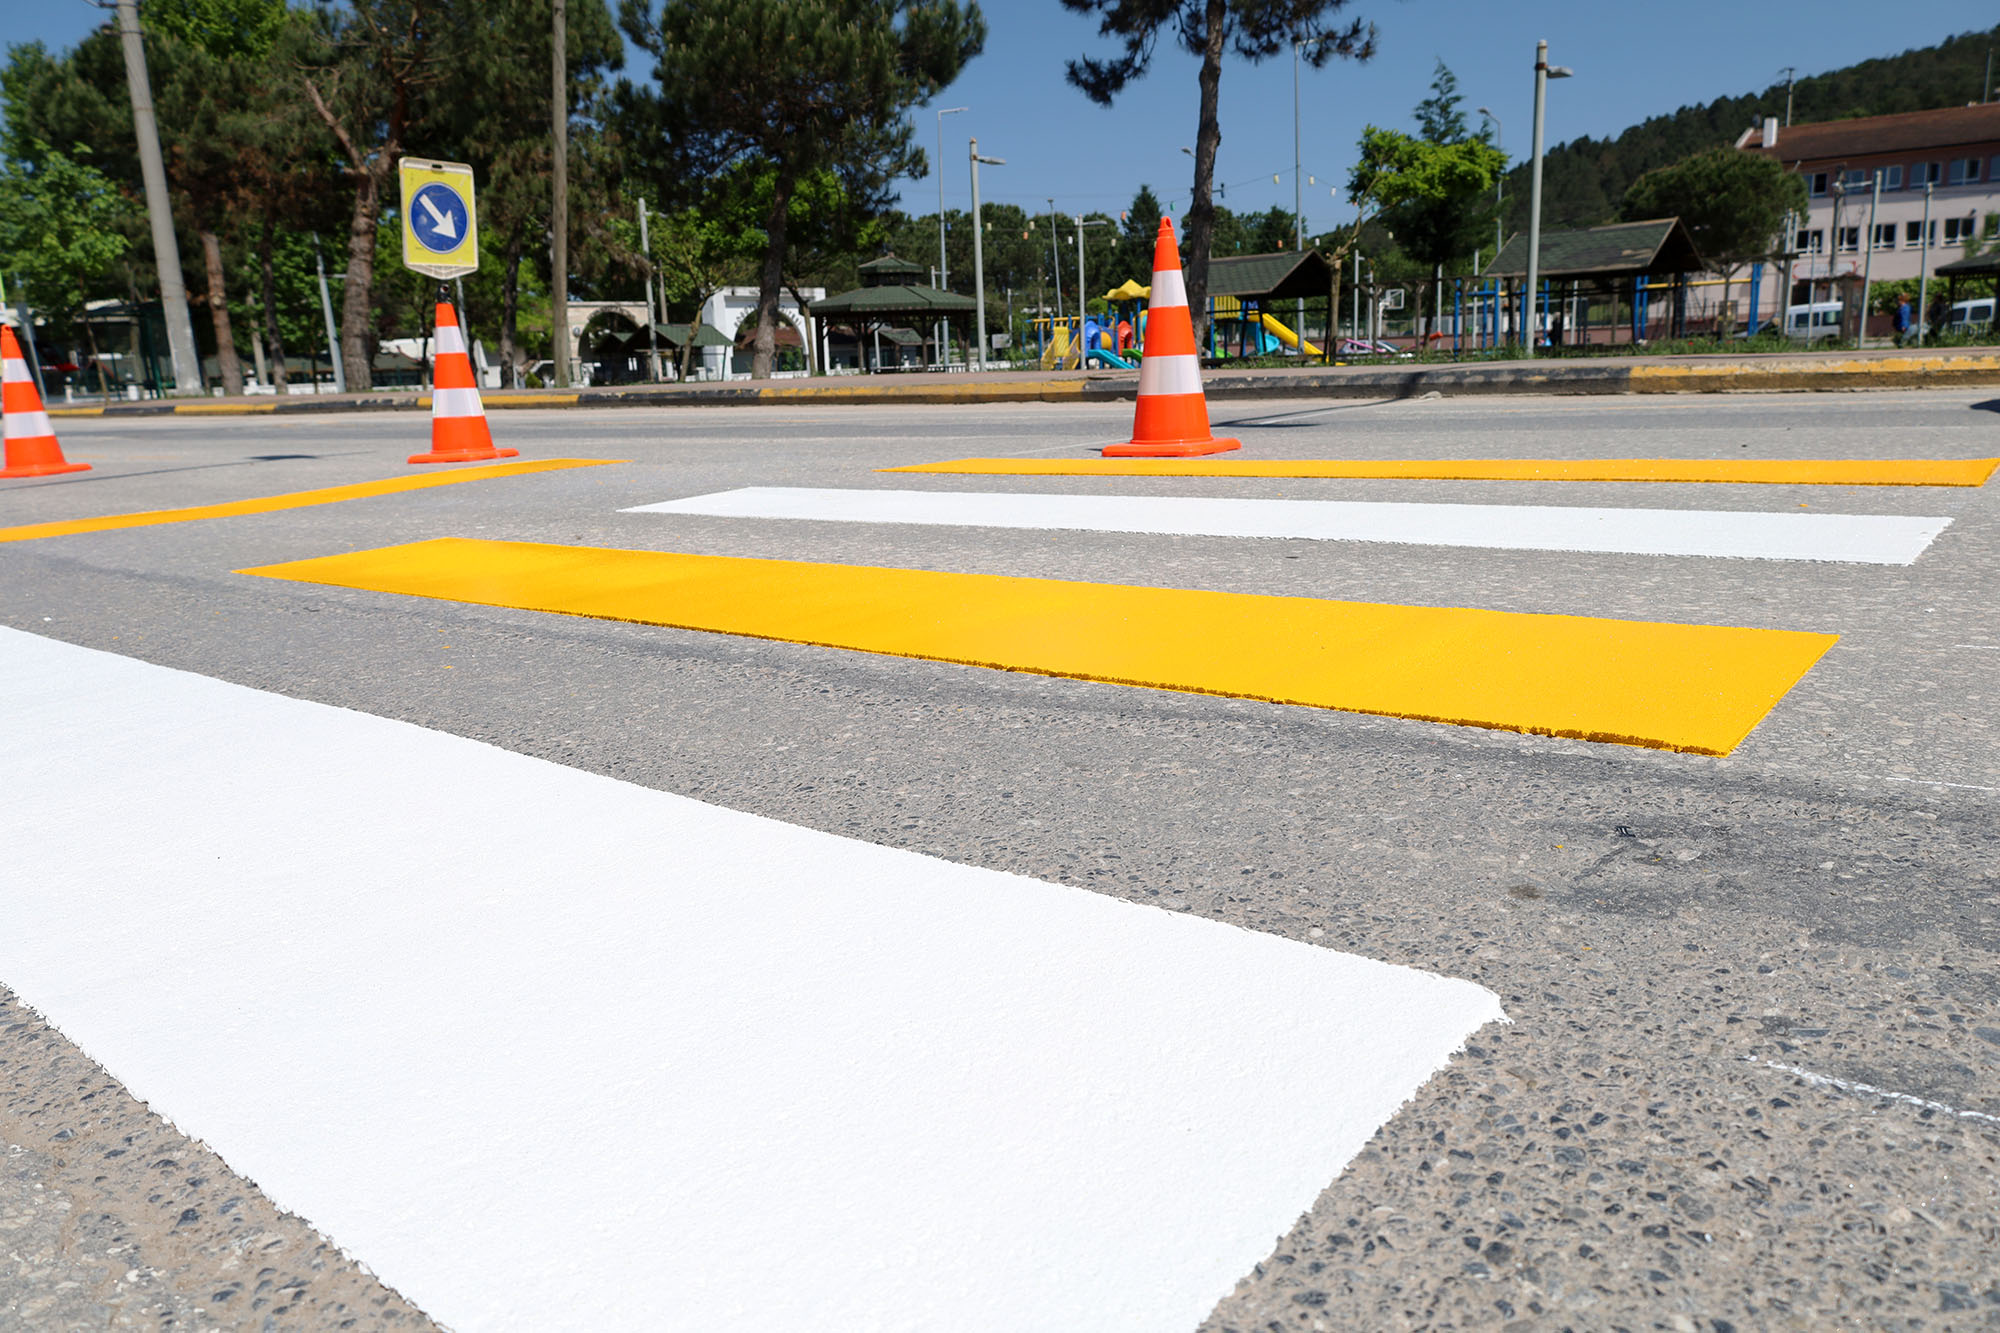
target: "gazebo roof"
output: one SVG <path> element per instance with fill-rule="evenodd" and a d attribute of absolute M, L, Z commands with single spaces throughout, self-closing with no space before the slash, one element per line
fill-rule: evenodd
<path fill-rule="evenodd" d="M 2000 276 L 2000 252 L 1994 252 L 1957 260 L 1951 263 L 1938 265 L 1932 269 L 1933 276 L 1955 277 Z"/>
<path fill-rule="evenodd" d="M 849 317 L 878 322 L 891 317 L 930 317 L 971 313 L 977 308 L 973 298 L 927 286 L 884 285 L 862 287 L 814 302 L 810 312 L 816 317 Z"/>
<path fill-rule="evenodd" d="M 1677 217 L 1545 233 L 1540 236 L 1539 276 L 1549 278 L 1654 276 L 1705 271 L 1706 265 Z M 1525 277 L 1528 253 L 1526 238 L 1518 234 L 1510 238 L 1481 276 Z"/>
<path fill-rule="evenodd" d="M 1261 254 L 1210 258 L 1208 293 L 1211 297 L 1231 297 L 1264 300 L 1325 297 L 1331 289 L 1333 278 L 1332 266 L 1318 250 L 1286 251 Z"/>

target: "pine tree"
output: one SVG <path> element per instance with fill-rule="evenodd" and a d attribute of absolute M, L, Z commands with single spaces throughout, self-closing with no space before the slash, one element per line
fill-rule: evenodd
<path fill-rule="evenodd" d="M 1199 59 L 1199 115 L 1195 146 L 1192 197 L 1181 239 L 1188 297 L 1198 344 L 1205 337 L 1207 322 L 1207 273 L 1216 220 L 1214 169 L 1220 139 L 1219 88 L 1223 56 L 1228 50 L 1253 63 L 1268 59 L 1298 42 L 1302 59 L 1317 69 L 1336 56 L 1364 61 L 1374 54 L 1376 30 L 1359 18 L 1339 27 L 1333 24 L 1350 0 L 1061 0 L 1066 10 L 1099 17 L 1099 35 L 1118 40 L 1122 53 L 1111 59 L 1084 57 L 1067 62 L 1068 80 L 1093 100 L 1107 107 L 1129 82 L 1146 74 L 1158 39 L 1164 31 Z"/>
<path fill-rule="evenodd" d="M 766 240 L 758 274 L 759 292 L 752 375 L 767 379 L 774 367 L 778 302 L 785 280 L 792 199 L 816 171 L 834 171 L 851 201 L 882 201 L 890 178 L 923 172 L 926 162 L 906 113 L 951 83 L 984 43 L 985 23 L 972 0 L 674 0 L 655 13 L 652 0 L 624 0 L 620 19 L 628 36 L 655 59 L 652 106 L 666 135 L 702 143 L 714 164 L 760 158 L 772 168 L 772 189 L 763 224 Z"/>

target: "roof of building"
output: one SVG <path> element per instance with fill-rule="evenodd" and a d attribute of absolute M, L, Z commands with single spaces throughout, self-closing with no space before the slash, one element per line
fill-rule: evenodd
<path fill-rule="evenodd" d="M 929 272 L 924 266 L 900 258 L 891 253 L 886 253 L 874 259 L 860 264 L 858 270 L 864 287 L 869 287 L 898 284 L 912 278 L 924 276 Z"/>
<path fill-rule="evenodd" d="M 1678 218 L 1667 218 L 1564 231 L 1546 231 L 1541 234 L 1538 272 L 1541 277 L 1627 277 L 1704 271 L 1705 264 Z M 1508 241 L 1482 276 L 1525 277 L 1528 249 L 1525 236 L 1517 234 Z"/>
<path fill-rule="evenodd" d="M 2000 276 L 2000 250 L 1936 266 L 1932 271 L 1934 276 L 1951 277 L 1984 276 Z"/>
<path fill-rule="evenodd" d="M 817 317 L 861 317 L 876 321 L 893 316 L 932 316 L 971 313 L 975 308 L 974 298 L 926 286 L 882 285 L 859 288 L 814 302 L 810 311 Z"/>
<path fill-rule="evenodd" d="M 1909 151 L 1946 150 L 1954 146 L 2000 140 L 2000 102 L 1797 125 L 1779 129 L 1774 147 L 1765 148 L 1761 124 L 1748 133 L 1738 144 L 1746 150 L 1763 152 L 1786 162 L 1822 161 Z"/>
<path fill-rule="evenodd" d="M 1207 295 L 1266 300 L 1325 297 L 1331 289 L 1333 277 L 1331 264 L 1315 249 L 1302 252 L 1286 251 L 1262 254 L 1210 258 Z"/>

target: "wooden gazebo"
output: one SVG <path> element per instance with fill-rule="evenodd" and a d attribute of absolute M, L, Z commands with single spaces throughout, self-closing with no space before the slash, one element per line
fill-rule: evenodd
<path fill-rule="evenodd" d="M 923 267 L 888 254 L 860 265 L 861 287 L 812 303 L 811 312 L 817 318 L 850 326 L 861 343 L 872 334 L 898 340 L 890 331 L 900 326 L 929 327 L 941 319 L 949 324 L 955 320 L 969 325 L 977 306 L 973 299 L 915 281 L 927 273 Z M 881 358 L 878 351 L 872 368 L 879 367 Z"/>

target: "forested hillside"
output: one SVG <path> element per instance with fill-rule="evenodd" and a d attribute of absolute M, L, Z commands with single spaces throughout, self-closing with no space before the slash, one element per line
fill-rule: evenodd
<path fill-rule="evenodd" d="M 1768 115 L 1785 115 L 1786 87 L 1781 80 L 1759 93 L 1722 99 L 1651 118 L 1611 139 L 1576 139 L 1546 151 L 1544 167 L 1544 227 L 1586 226 L 1614 220 L 1625 190 L 1639 175 L 1707 148 L 1733 143 L 1743 130 Z M 2000 45 L 2000 25 L 1989 31 L 1961 34 L 1932 47 L 1917 49 L 1824 73 L 1799 77 L 1792 91 L 1794 124 L 1947 107 L 1978 101 L 1982 95 L 1989 47 Z M 1525 228 L 1529 188 L 1526 160 L 1508 173 L 1508 228 Z M 1551 93 L 1552 102 L 1561 96 L 1560 84 Z"/>

